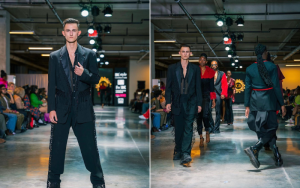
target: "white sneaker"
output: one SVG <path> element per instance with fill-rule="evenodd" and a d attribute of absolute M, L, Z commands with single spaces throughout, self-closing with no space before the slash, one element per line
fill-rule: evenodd
<path fill-rule="evenodd" d="M 40 118 L 38 121 L 38 123 L 43 124 L 43 122 Z"/>
<path fill-rule="evenodd" d="M 142 119 L 146 119 L 144 120 L 148 119 L 146 118 L 142 115 L 140 115 L 139 118 Z"/>
<path fill-rule="evenodd" d="M 293 119 L 290 119 L 289 122 L 290 124 L 294 124 L 295 123 Z"/>
<path fill-rule="evenodd" d="M 287 124 L 284 126 L 290 127 L 294 126 L 294 124 Z"/>
<path fill-rule="evenodd" d="M 289 123 L 291 119 L 286 120 L 288 121 L 284 121 L 287 123 Z"/>

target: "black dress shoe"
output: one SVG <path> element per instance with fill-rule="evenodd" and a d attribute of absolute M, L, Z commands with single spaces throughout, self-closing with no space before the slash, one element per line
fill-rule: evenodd
<path fill-rule="evenodd" d="M 254 146 L 249 147 L 245 149 L 244 150 L 244 151 L 248 156 L 250 159 L 250 161 L 254 167 L 258 169 L 260 167 L 260 163 L 258 159 L 258 156 L 259 152 L 262 148 L 264 144 L 263 144 L 260 139 Z"/>
<path fill-rule="evenodd" d="M 27 131 L 27 129 L 23 128 L 22 130 L 21 128 L 21 133 L 23 133 Z"/>
<path fill-rule="evenodd" d="M 280 154 L 277 146 L 275 145 L 273 146 L 272 147 L 272 148 L 274 156 L 275 165 L 280 167 L 281 165 L 282 167 L 283 161 L 281 157 L 281 154 Z"/>
<path fill-rule="evenodd" d="M 60 183 L 56 182 L 51 182 L 47 181 L 47 188 L 60 188 Z"/>
<path fill-rule="evenodd" d="M 174 152 L 173 159 L 174 160 L 180 160 L 182 155 L 182 153 L 180 152 Z"/>
<path fill-rule="evenodd" d="M 192 159 L 190 155 L 186 153 L 184 153 L 181 158 L 181 164 L 183 165 L 188 163 L 192 161 Z"/>
<path fill-rule="evenodd" d="M 93 188 L 105 188 L 105 184 L 99 184 L 97 185 L 93 185 Z"/>
<path fill-rule="evenodd" d="M 213 134 L 214 133 L 217 134 L 215 133 L 220 133 L 220 130 L 214 130 Z"/>

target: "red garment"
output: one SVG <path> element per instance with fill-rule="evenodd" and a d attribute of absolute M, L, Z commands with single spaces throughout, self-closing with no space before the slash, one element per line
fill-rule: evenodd
<path fill-rule="evenodd" d="M 2 78 L 0 78 L 0 85 L 4 84 L 5 86 L 6 89 L 8 85 L 8 82 Z"/>
<path fill-rule="evenodd" d="M 208 79 L 209 81 L 208 80 L 209 84 L 211 81 L 212 83 L 211 87 L 213 88 L 206 88 L 210 90 L 210 99 L 213 100 L 211 99 L 216 99 L 216 94 L 214 90 L 214 79 L 215 71 L 211 68 L 207 66 L 205 66 L 206 68 L 204 73 L 203 76 L 201 70 L 202 72 L 202 70 L 200 66 L 199 65 L 200 69 L 200 73 L 201 79 Z M 210 87 L 210 86 L 211 85 L 207 86 Z"/>
<path fill-rule="evenodd" d="M 224 73 L 222 77 L 221 84 L 221 88 L 222 90 L 221 95 L 224 95 L 226 98 L 228 95 L 228 88 L 227 79 L 225 73 Z"/>
<path fill-rule="evenodd" d="M 227 98 L 232 98 L 232 102 L 236 101 L 235 100 L 235 98 L 233 92 L 234 89 L 233 89 L 235 86 L 235 80 L 232 78 L 231 77 L 229 82 L 226 83 L 228 83 L 228 96 L 225 98 L 229 99 Z M 227 79 L 225 80 L 227 81 Z"/>
<path fill-rule="evenodd" d="M 150 110 L 149 109 L 142 115 L 147 119 L 149 119 Z"/>

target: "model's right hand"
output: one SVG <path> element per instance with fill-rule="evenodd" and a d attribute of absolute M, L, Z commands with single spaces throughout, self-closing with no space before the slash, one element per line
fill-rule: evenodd
<path fill-rule="evenodd" d="M 57 119 L 58 121 L 56 111 L 55 112 L 54 110 L 50 112 L 49 117 L 51 122 L 55 124 L 57 124 Z"/>
<path fill-rule="evenodd" d="M 167 104 L 166 107 L 167 112 L 168 114 L 171 110 L 171 104 Z"/>
<path fill-rule="evenodd" d="M 225 99 L 225 95 L 221 95 L 221 99 Z"/>
<path fill-rule="evenodd" d="M 283 119 L 286 114 L 286 110 L 285 106 L 281 106 L 282 116 Z"/>

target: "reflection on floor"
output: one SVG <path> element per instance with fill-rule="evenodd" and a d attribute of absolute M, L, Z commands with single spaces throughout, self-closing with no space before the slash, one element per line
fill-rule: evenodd
<path fill-rule="evenodd" d="M 234 188 L 286 188 L 290 187 L 293 188 L 300 187 L 300 132 L 291 131 L 289 127 L 285 127 L 285 123 L 280 123 L 277 133 L 278 139 L 277 144 L 282 155 L 284 163 L 283 167 L 278 168 L 274 165 L 272 152 L 266 152 L 263 148 L 259 154 L 261 165 L 259 169 L 255 169 L 250 163 L 249 159 L 245 154 L 243 149 L 255 143 L 257 140 L 256 134 L 248 129 L 244 112 L 241 106 L 235 106 L 235 119 L 233 127 L 226 124 L 221 124 L 221 134 L 211 134 L 211 142 L 202 148 L 199 148 L 199 137 L 196 133 L 196 140 L 193 146 L 192 155 L 193 160 L 190 167 L 185 167 L 181 166 L 179 161 L 173 161 L 172 158 L 174 146 L 173 138 L 171 130 L 155 133 L 156 138 L 151 141 L 151 184 L 153 188 L 180 188 L 184 187 L 188 188 L 192 187 L 215 188 L 223 187 Z"/>
<path fill-rule="evenodd" d="M 128 108 L 116 107 L 95 107 L 97 119 L 96 123 L 97 137 L 97 141 L 103 170 L 107 187 L 110 188 L 116 187 L 121 188 L 149 188 L 149 131 L 147 123 L 139 120 L 138 115 L 129 112 Z M 46 187 L 46 183 L 48 167 L 50 128 L 50 124 L 33 130 L 28 130 L 27 132 L 8 137 L 7 142 L 0 145 L 0 188 L 41 188 Z M 71 128 L 67 147 L 64 173 L 61 177 L 62 181 L 61 188 L 88 188 L 92 187 L 89 178 L 89 173 L 85 168 L 77 141 L 77 140 Z"/>

